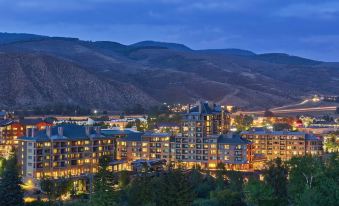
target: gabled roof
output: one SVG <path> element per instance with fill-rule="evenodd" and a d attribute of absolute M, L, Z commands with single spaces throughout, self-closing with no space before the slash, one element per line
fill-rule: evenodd
<path fill-rule="evenodd" d="M 158 133 L 148 132 L 144 133 L 140 132 L 133 132 L 135 133 L 131 133 L 124 137 L 120 138 L 120 140 L 125 141 L 142 141 L 142 138 L 143 136 L 148 137 L 170 137 L 172 136 L 168 133 Z"/>
<path fill-rule="evenodd" d="M 307 141 L 316 140 L 320 140 L 318 137 L 312 134 L 306 134 L 305 139 Z"/>
<path fill-rule="evenodd" d="M 23 119 L 19 120 L 19 123 L 25 125 L 35 125 L 39 123 L 43 122 L 45 121 L 41 118 L 36 118 L 38 119 Z"/>
<path fill-rule="evenodd" d="M 143 134 L 143 136 L 152 137 L 169 137 L 172 135 L 168 133 L 159 133 L 151 132 L 147 132 Z"/>
<path fill-rule="evenodd" d="M 125 137 L 124 137 L 119 140 L 128 141 L 137 141 L 135 142 L 139 141 L 142 141 L 142 137 L 143 133 L 131 133 L 129 134 Z"/>
<path fill-rule="evenodd" d="M 198 102 L 198 105 L 195 106 L 189 109 L 189 113 L 198 113 L 199 115 L 200 111 L 199 113 L 199 107 L 201 107 L 201 115 L 202 114 L 209 114 L 220 113 L 222 110 L 220 105 L 212 104 L 208 105 L 210 104 L 207 102 Z"/>
<path fill-rule="evenodd" d="M 334 121 L 330 121 L 320 120 L 318 121 L 314 121 L 316 122 L 311 123 L 311 125 L 316 124 L 338 124 Z"/>
<path fill-rule="evenodd" d="M 218 139 L 218 143 L 231 144 L 251 144 L 251 142 L 247 140 L 242 138 L 240 135 L 232 133 L 227 133 L 229 134 L 224 134 L 220 135 Z"/>
<path fill-rule="evenodd" d="M 241 135 L 249 134 L 256 135 L 305 135 L 305 133 L 304 132 L 300 132 L 286 131 L 269 131 L 265 130 L 267 131 L 245 131 L 241 132 Z"/>
<path fill-rule="evenodd" d="M 9 119 L 5 119 L 7 120 L 0 120 L 0 127 L 2 127 L 10 125 L 14 123 L 14 121 Z"/>
<path fill-rule="evenodd" d="M 101 133 L 106 136 L 113 135 L 126 135 L 134 133 L 139 133 L 141 132 L 125 129 L 125 130 L 109 129 L 103 129 L 102 128 Z"/>
<path fill-rule="evenodd" d="M 62 124 L 60 125 L 51 127 L 51 135 L 49 138 L 47 135 L 46 128 L 45 130 L 37 131 L 34 137 L 29 136 L 25 136 L 18 139 L 25 140 L 46 141 L 50 140 L 51 139 L 60 139 L 58 140 L 65 139 L 69 139 L 74 140 L 81 139 L 98 138 L 103 138 L 104 136 L 100 134 L 97 134 L 93 127 L 90 128 L 90 138 L 86 133 L 86 128 L 87 127 L 78 125 L 72 124 Z M 63 129 L 63 136 L 58 135 L 58 127 L 62 127 Z"/>

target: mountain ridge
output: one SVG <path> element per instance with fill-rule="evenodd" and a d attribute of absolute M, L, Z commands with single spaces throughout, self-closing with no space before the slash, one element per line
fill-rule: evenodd
<path fill-rule="evenodd" d="M 225 49 L 226 53 L 203 52 L 200 50 L 184 49 L 176 44 L 160 42 L 159 46 L 157 42 L 127 45 L 109 41 L 83 41 L 76 38 L 52 37 L 40 39 L 13 41 L 9 44 L 0 44 L 0 60 L 8 63 L 0 65 L 0 72 L 15 76 L 8 65 L 11 58 L 7 59 L 3 55 L 16 55 L 25 60 L 13 60 L 25 74 L 43 69 L 45 73 L 68 70 L 61 66 L 62 65 L 73 71 L 75 67 L 80 75 L 73 75 L 72 79 L 62 80 L 61 75 L 57 80 L 62 83 L 58 89 L 57 82 L 50 83 L 48 78 L 31 75 L 22 76 L 21 82 L 36 82 L 35 88 L 29 87 L 35 91 L 36 100 L 30 99 L 24 94 L 29 90 L 16 90 L 15 85 L 7 86 L 5 90 L 18 92 L 9 98 L 2 94 L 4 98 L 11 99 L 7 102 L 0 99 L 0 106 L 5 107 L 15 106 L 22 107 L 29 107 L 33 105 L 44 105 L 49 102 L 56 102 L 55 97 L 46 95 L 44 91 L 44 83 L 55 89 L 56 93 L 65 98 L 64 103 L 83 104 L 89 107 L 117 110 L 139 103 L 143 106 L 147 107 L 165 102 L 172 103 L 188 103 L 201 99 L 250 108 L 266 108 L 290 103 L 310 94 L 339 94 L 339 81 L 334 77 L 339 76 L 339 64 L 323 62 L 284 54 L 256 54 L 246 50 L 232 49 Z M 70 93 L 65 85 L 70 85 L 73 80 L 84 86 L 88 79 L 95 79 L 93 88 L 88 90 L 73 85 L 74 92 Z M 31 65 L 21 61 L 36 62 L 38 58 L 44 63 Z M 94 93 L 102 90 L 102 103 Z M 4 79 L 0 79 L 2 85 L 9 84 Z M 35 55 L 34 58 L 26 58 L 28 54 Z M 2 38 L 3 33 L 0 33 L 0 43 Z M 47 61 L 46 56 L 52 59 Z M 49 93 L 54 92 L 50 88 Z M 30 102 L 25 104 L 28 98 Z"/>

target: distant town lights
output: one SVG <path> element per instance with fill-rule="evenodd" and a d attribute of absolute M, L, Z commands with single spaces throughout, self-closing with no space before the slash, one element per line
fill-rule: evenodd
<path fill-rule="evenodd" d="M 319 102 L 320 100 L 319 96 L 315 95 L 312 99 L 313 102 Z"/>

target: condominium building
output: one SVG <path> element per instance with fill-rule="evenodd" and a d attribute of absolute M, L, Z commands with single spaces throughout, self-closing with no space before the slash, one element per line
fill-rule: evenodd
<path fill-rule="evenodd" d="M 180 128 L 181 132 L 173 136 L 167 133 L 146 133 L 132 134 L 117 140 L 117 160 L 125 160 L 129 162 L 141 159 L 151 160 L 154 159 L 164 159 L 168 162 L 172 162 L 190 168 L 194 166 L 199 166 L 203 168 L 216 169 L 219 163 L 224 163 L 228 169 L 246 170 L 251 168 L 250 163 L 252 159 L 252 145 L 249 141 L 242 139 L 239 135 L 225 134 L 229 128 L 229 113 L 220 106 L 205 102 L 198 102 L 196 106 L 192 107 L 188 107 L 189 111 L 183 115 L 182 123 Z"/>
<path fill-rule="evenodd" d="M 21 165 L 24 182 L 28 180 L 34 180 L 34 182 L 44 177 L 50 177 L 54 178 L 65 177 L 83 177 L 89 174 L 97 173 L 98 168 L 99 158 L 102 156 L 107 156 L 114 160 L 114 142 L 115 135 L 105 135 L 101 134 L 100 127 L 89 127 L 67 124 L 53 127 L 48 127 L 44 130 L 35 132 L 34 127 L 30 130 L 29 134 L 18 139 L 18 160 Z"/>
<path fill-rule="evenodd" d="M 156 125 L 157 130 L 162 133 L 170 133 L 174 135 L 175 135 L 179 133 L 180 133 L 180 124 L 172 122 L 161 122 Z"/>
<path fill-rule="evenodd" d="M 17 138 L 23 136 L 25 133 L 25 128 L 20 124 L 19 123 L 9 119 L 5 120 L 0 121 L 0 156 L 3 157 L 8 158 L 11 153 L 14 149 L 18 142 L 17 143 Z"/>
<path fill-rule="evenodd" d="M 227 169 L 242 170 L 248 170 L 252 168 L 251 163 L 253 158 L 251 142 L 243 139 L 238 135 L 233 134 L 215 135 L 211 136 L 205 144 L 206 146 L 206 157 L 205 161 L 201 160 L 190 163 L 179 161 L 175 158 L 177 153 L 175 138 L 167 133 L 134 133 L 117 139 L 117 161 L 125 160 L 129 165 L 136 160 L 166 160 L 166 163 L 172 163 L 190 168 L 194 166 L 200 166 L 203 168 L 216 169 L 219 163 L 223 163 Z"/>
<path fill-rule="evenodd" d="M 242 138 L 240 135 L 230 133 L 228 134 L 224 134 L 219 136 L 217 144 L 217 160 L 219 161 L 213 163 L 222 163 L 226 165 L 226 169 L 235 170 L 251 170 L 253 166 L 252 167 L 252 163 L 254 156 L 251 142 Z M 209 168 L 214 168 L 212 167 L 216 165 L 212 165 L 209 162 Z"/>
<path fill-rule="evenodd" d="M 25 135 L 28 129 L 35 128 L 35 131 L 43 129 L 47 126 L 52 126 L 52 124 L 46 122 L 41 119 L 25 119 L 17 121 L 15 120 L 8 119 L 0 121 L 0 156 L 7 158 L 13 150 L 17 147 L 18 143 L 17 138 Z"/>
<path fill-rule="evenodd" d="M 192 107 L 189 106 L 186 115 L 184 113 L 181 128 L 181 132 L 176 136 L 175 141 L 176 157 L 175 155 L 176 161 L 183 162 L 189 166 L 192 166 L 197 164 L 204 164 L 207 166 L 211 144 L 209 143 L 217 143 L 218 139 L 218 135 L 226 133 L 229 128 L 229 115 L 227 111 L 220 106 L 212 103 L 202 102 L 198 102 L 196 106 Z"/>
<path fill-rule="evenodd" d="M 46 128 L 48 126 L 53 126 L 53 123 L 49 121 L 45 120 L 41 118 L 34 118 L 30 119 L 21 119 L 18 121 L 25 129 L 34 128 L 37 130 L 42 130 Z"/>
<path fill-rule="evenodd" d="M 322 155 L 324 152 L 323 144 L 323 140 L 320 138 L 312 134 L 305 134 L 305 143 L 306 149 L 305 147 L 306 153 L 306 155 Z"/>
<path fill-rule="evenodd" d="M 117 153 L 116 160 L 125 160 L 128 162 L 130 162 L 141 159 L 147 160 L 158 159 L 163 159 L 170 163 L 173 159 L 173 152 L 171 149 L 171 145 L 173 141 L 173 137 L 168 133 L 145 133 L 138 132 L 132 133 L 127 135 L 126 137 L 122 137 L 117 139 Z"/>
<path fill-rule="evenodd" d="M 283 160 L 288 160 L 295 156 L 302 156 L 307 154 L 314 155 L 320 155 L 323 153 L 322 146 L 322 141 L 317 137 L 311 134 L 307 134 L 303 132 L 276 131 L 275 131 L 246 131 L 241 133 L 242 137 L 252 142 L 253 146 L 254 153 L 264 155 L 268 160 L 272 160 L 279 157 Z"/>

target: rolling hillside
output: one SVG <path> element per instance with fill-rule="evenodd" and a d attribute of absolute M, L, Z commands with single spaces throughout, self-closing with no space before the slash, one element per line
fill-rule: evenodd
<path fill-rule="evenodd" d="M 301 97 L 316 93 L 327 94 L 339 94 L 339 64 L 316 61 L 284 54 L 256 54 L 250 51 L 236 49 L 214 50 L 193 50 L 184 45 L 160 42 L 146 41 L 130 45 L 124 45 L 116 42 L 100 41 L 96 42 L 84 41 L 74 38 L 50 37 L 22 34 L 16 34 L 0 33 L 0 82 L 1 86 L 0 97 L 0 106 L 4 108 L 9 107 L 29 107 L 54 103 L 76 104 L 91 107 L 113 110 L 118 110 L 139 103 L 146 107 L 164 102 L 175 103 L 187 103 L 200 99 L 211 100 L 227 104 L 231 104 L 249 108 L 265 108 L 297 102 Z"/>

